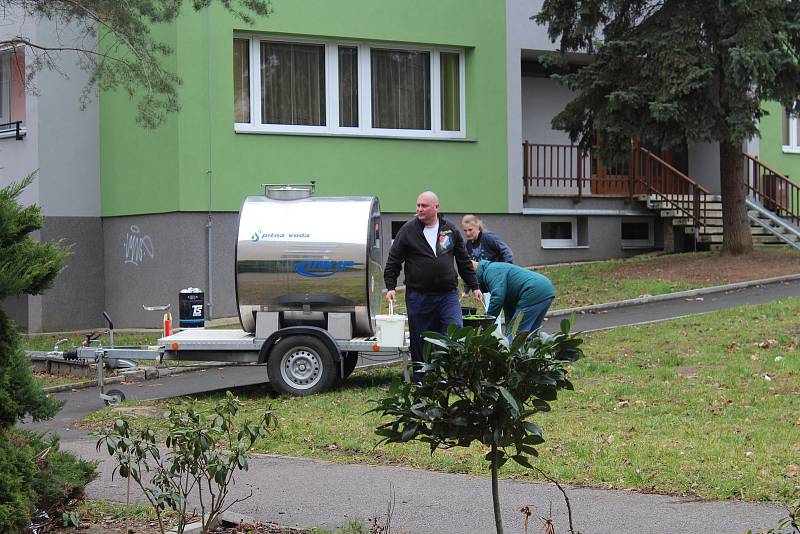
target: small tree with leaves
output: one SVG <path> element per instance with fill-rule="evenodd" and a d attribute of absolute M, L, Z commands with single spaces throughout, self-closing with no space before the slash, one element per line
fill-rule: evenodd
<path fill-rule="evenodd" d="M 161 513 L 168 508 L 178 512 L 176 532 L 184 532 L 190 509 L 190 497 L 197 495 L 203 532 L 207 532 L 221 514 L 235 504 L 252 496 L 229 500 L 228 494 L 238 470 L 248 470 L 248 454 L 258 439 L 266 437 L 270 427 L 275 425 L 276 419 L 268 407 L 256 420 L 236 421 L 242 403 L 229 390 L 223 399 L 219 400 L 210 413 L 201 413 L 194 402 L 184 406 L 174 404 L 163 415 L 167 428 L 162 450 L 157 431 L 147 426 L 137 429 L 125 418 L 116 419 L 112 428 L 102 433 L 97 443 L 98 452 L 103 446 L 117 462 L 114 472 L 135 481 L 157 514 L 161 533 L 166 532 Z"/>
<path fill-rule="evenodd" d="M 377 405 L 372 411 L 392 419 L 377 428 L 376 433 L 383 438 L 381 442 L 405 442 L 417 440 L 428 444 L 432 453 L 441 448 L 468 447 L 476 440 L 489 448 L 485 459 L 490 462 L 494 515 L 498 534 L 503 532 L 498 486 L 498 469 L 509 459 L 531 469 L 530 457 L 539 455 L 536 446 L 544 442 L 542 430 L 532 419 L 537 413 L 550 411 L 550 402 L 555 401 L 559 390 L 573 388 L 567 377 L 567 366 L 582 356 L 581 339 L 570 332 L 570 321 L 564 319 L 557 334 L 519 332 L 510 344 L 494 336 L 490 330 L 450 327 L 446 335 L 433 332 L 425 332 L 426 347 L 423 368 L 424 376 L 419 387 L 394 381 L 386 397 L 376 401 Z"/>

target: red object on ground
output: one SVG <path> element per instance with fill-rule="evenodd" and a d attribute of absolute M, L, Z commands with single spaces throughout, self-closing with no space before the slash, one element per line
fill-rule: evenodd
<path fill-rule="evenodd" d="M 170 336 L 171 334 L 171 319 L 172 321 L 171 315 L 168 311 L 164 316 L 163 323 L 163 329 L 164 337 Z"/>

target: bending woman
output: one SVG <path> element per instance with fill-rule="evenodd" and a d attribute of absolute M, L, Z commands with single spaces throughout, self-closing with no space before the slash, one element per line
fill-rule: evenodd
<path fill-rule="evenodd" d="M 513 254 L 510 248 L 494 233 L 486 230 L 481 220 L 475 215 L 469 214 L 462 217 L 462 229 L 466 237 L 466 249 L 472 260 L 476 261 L 485 260 L 492 262 L 500 262 L 513 263 Z"/>

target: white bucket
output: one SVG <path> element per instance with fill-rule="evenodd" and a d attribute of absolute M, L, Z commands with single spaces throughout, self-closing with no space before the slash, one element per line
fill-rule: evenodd
<path fill-rule="evenodd" d="M 393 304 L 390 300 L 390 315 L 375 315 L 377 345 L 384 347 L 403 347 L 405 344 L 405 326 L 406 316 L 393 313 Z"/>

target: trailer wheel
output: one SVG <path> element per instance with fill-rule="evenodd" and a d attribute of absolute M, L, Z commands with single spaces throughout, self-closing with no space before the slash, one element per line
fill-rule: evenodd
<path fill-rule="evenodd" d="M 339 380 L 344 380 L 348 378 L 353 372 L 358 362 L 359 352 L 349 351 L 342 354 L 344 360 L 343 369 L 342 367 L 343 373 Z"/>
<path fill-rule="evenodd" d="M 297 335 L 281 339 L 272 349 L 268 362 L 268 373 L 270 382 L 277 391 L 293 395 L 308 395 L 318 393 L 329 389 L 335 381 L 338 374 L 336 366 L 328 349 L 323 342 L 313 336 Z"/>
<path fill-rule="evenodd" d="M 110 405 L 117 404 L 125 400 L 125 396 L 123 392 L 115 389 L 111 389 L 105 394 L 113 398 L 110 400 L 105 399 L 104 402 L 107 406 Z"/>

